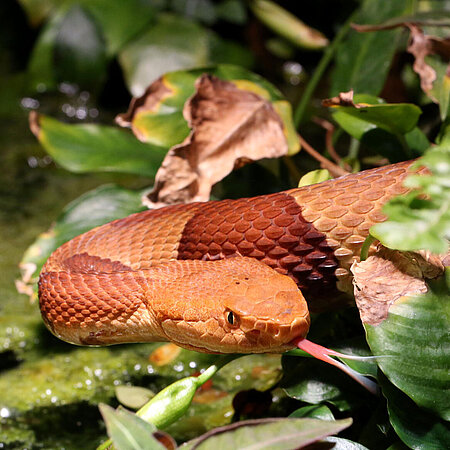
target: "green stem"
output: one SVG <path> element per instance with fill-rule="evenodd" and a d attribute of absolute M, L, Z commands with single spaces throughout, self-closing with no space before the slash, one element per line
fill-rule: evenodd
<path fill-rule="evenodd" d="M 297 129 L 303 119 L 306 109 L 315 90 L 326 69 L 334 55 L 337 47 L 345 37 L 349 30 L 352 22 L 356 13 L 357 12 L 353 12 L 341 28 L 330 45 L 326 49 L 312 77 L 307 85 L 300 101 L 296 108 L 294 116 L 294 124 Z"/>
<path fill-rule="evenodd" d="M 375 240 L 376 242 L 376 238 L 369 234 L 365 240 L 362 246 L 361 250 L 360 259 L 361 261 L 365 261 L 367 258 L 370 247 Z"/>
<path fill-rule="evenodd" d="M 189 406 L 196 390 L 213 376 L 222 367 L 242 355 L 236 354 L 223 355 L 216 360 L 216 363 L 208 368 L 197 377 L 188 377 L 177 381 L 166 387 L 136 412 L 136 415 L 153 424 L 159 428 L 164 428 L 179 418 Z M 112 439 L 109 439 L 96 448 L 99 450 L 106 450 L 113 445 Z"/>

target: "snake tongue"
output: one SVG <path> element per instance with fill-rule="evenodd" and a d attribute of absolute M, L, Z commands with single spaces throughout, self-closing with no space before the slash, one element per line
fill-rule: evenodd
<path fill-rule="evenodd" d="M 377 384 L 371 380 L 352 369 L 348 366 L 340 361 L 331 358 L 331 356 L 335 356 L 347 359 L 366 359 L 368 358 L 351 355 L 346 355 L 335 351 L 314 343 L 306 339 L 299 338 L 292 343 L 297 346 L 297 347 L 314 357 L 338 368 L 347 374 L 364 387 L 370 392 L 376 395 L 379 390 Z"/>

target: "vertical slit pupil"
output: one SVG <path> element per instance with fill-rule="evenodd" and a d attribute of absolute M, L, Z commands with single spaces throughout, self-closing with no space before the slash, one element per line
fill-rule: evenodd
<path fill-rule="evenodd" d="M 228 322 L 232 325 L 234 324 L 234 317 L 232 312 L 229 312 L 227 318 Z"/>

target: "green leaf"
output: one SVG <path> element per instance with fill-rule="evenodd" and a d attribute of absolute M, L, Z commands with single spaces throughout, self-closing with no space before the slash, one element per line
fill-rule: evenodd
<path fill-rule="evenodd" d="M 353 29 L 337 49 L 335 69 L 332 74 L 330 96 L 353 89 L 358 93 L 366 93 L 376 95 L 380 93 L 397 47 L 397 43 L 401 34 L 401 30 L 380 31 L 365 33 L 358 33 Z M 411 13 L 413 2 L 409 0 L 394 0 L 381 2 L 377 0 L 364 0 L 357 15 L 353 21 L 359 24 L 370 24 L 379 23 L 397 16 Z"/>
<path fill-rule="evenodd" d="M 450 328 L 450 301 L 449 288 L 443 279 L 438 283 L 434 283 L 427 294 L 410 297 L 403 297 L 390 307 L 388 318 L 377 326 L 365 325 L 368 342 L 374 354 L 383 356 L 378 359 L 378 364 L 391 382 L 407 394 L 420 406 L 424 407 L 446 419 L 450 420 L 450 393 L 449 389 L 450 377 L 448 369 L 450 365 L 450 344 L 448 332 Z"/>
<path fill-rule="evenodd" d="M 437 449 L 442 449 L 447 448 L 450 441 L 450 433 L 448 425 L 443 420 L 439 420 L 436 416 L 423 409 L 418 407 L 415 403 L 385 378 L 382 376 L 380 380 L 383 393 L 388 402 L 388 411 L 390 421 L 394 429 L 402 441 L 411 448 L 420 450 Z"/>
<path fill-rule="evenodd" d="M 305 406 L 298 409 L 289 415 L 289 417 L 294 418 L 314 418 L 324 420 L 335 420 L 335 419 L 330 409 L 326 405 L 322 405 L 317 405 Z"/>
<path fill-rule="evenodd" d="M 327 180 L 332 179 L 332 177 L 328 170 L 324 169 L 317 169 L 319 170 L 314 170 L 309 172 L 302 176 L 300 180 L 299 179 L 298 187 L 306 186 L 322 182 Z"/>
<path fill-rule="evenodd" d="M 28 64 L 27 72 L 28 84 L 31 89 L 40 91 L 56 87 L 56 76 L 54 70 L 54 42 L 64 18 L 64 11 L 60 11 L 49 20 L 43 28 L 33 48 Z"/>
<path fill-rule="evenodd" d="M 251 9 L 257 18 L 273 31 L 279 35 L 285 38 L 300 48 L 312 50 L 322 49 L 328 45 L 329 41 L 323 34 L 313 28 L 309 27 L 295 16 L 277 4 L 269 0 L 253 0 L 250 4 Z"/>
<path fill-rule="evenodd" d="M 31 264 L 34 268 L 33 273 L 38 273 L 44 263 L 53 251 L 67 241 L 95 227 L 145 209 L 142 205 L 141 198 L 142 192 L 129 190 L 113 185 L 105 185 L 86 193 L 67 205 L 50 230 L 40 235 L 36 240 L 26 251 L 21 262 L 21 266 L 25 267 Z"/>
<path fill-rule="evenodd" d="M 282 360 L 283 371 L 284 373 L 283 378 L 280 382 L 281 386 L 288 396 L 308 403 L 316 405 L 325 402 L 332 404 L 341 411 L 347 411 L 354 406 L 363 403 L 369 394 L 358 384 L 347 375 L 341 372 L 340 370 L 315 359 L 301 358 L 283 355 Z"/>
<path fill-rule="evenodd" d="M 156 427 L 150 423 L 146 422 L 134 414 L 124 409 L 115 410 L 106 404 L 100 404 L 99 408 L 105 422 L 107 428 L 108 434 L 112 440 L 117 450 L 163 450 L 166 448 L 153 437 L 153 432 L 156 431 Z"/>
<path fill-rule="evenodd" d="M 385 246 L 401 250 L 417 250 L 422 249 L 429 250 L 435 253 L 443 253 L 447 251 L 448 245 L 447 240 L 450 236 L 450 144 L 444 140 L 440 146 L 431 147 L 418 164 L 427 166 L 431 171 L 431 175 L 411 175 L 404 181 L 404 185 L 418 190 L 403 196 L 394 198 L 384 205 L 383 212 L 389 217 L 388 221 L 373 226 L 370 231 L 373 236 L 380 240 Z M 427 199 L 423 199 L 423 194 L 427 195 Z"/>
<path fill-rule="evenodd" d="M 61 22 L 54 41 L 54 70 L 59 81 L 67 81 L 76 83 L 82 86 L 89 87 L 91 90 L 100 85 L 106 76 L 106 70 L 107 60 L 105 43 L 101 31 L 95 22 L 91 14 L 85 9 L 77 5 L 75 5 L 67 12 Z"/>
<path fill-rule="evenodd" d="M 350 441 L 350 440 L 332 436 L 326 438 L 319 442 L 325 442 L 333 444 L 332 450 L 370 450 L 364 446 L 356 442 Z"/>
<path fill-rule="evenodd" d="M 298 419 L 293 418 L 275 419 L 271 418 L 239 422 L 229 426 L 220 428 L 200 437 L 181 446 L 179 450 L 188 450 L 194 448 L 203 450 L 215 448 L 221 448 L 225 449 L 236 448 L 243 450 L 257 449 L 288 450 L 295 448 L 300 448 L 317 441 L 326 436 L 337 433 L 351 425 L 352 418 L 335 421 L 326 421 L 315 419 L 302 418 Z"/>
<path fill-rule="evenodd" d="M 133 386 L 123 385 L 115 387 L 115 393 L 117 398 L 120 403 L 126 407 L 133 409 L 138 409 L 154 397 L 155 393 L 149 389 L 143 387 L 137 386 Z"/>
<path fill-rule="evenodd" d="M 398 134 L 403 135 L 413 130 L 416 125 L 421 112 L 420 108 L 415 105 L 402 103 L 392 104 L 383 103 L 364 106 L 359 108 L 339 106 L 331 107 L 335 110 L 333 117 L 345 131 L 360 141 L 364 134 L 378 127 L 395 135 Z M 358 102 L 361 97 L 355 95 L 355 102 Z"/>
<path fill-rule="evenodd" d="M 441 120 L 443 121 L 447 118 L 450 111 L 450 76 L 448 72 L 448 63 L 443 61 L 436 56 L 430 55 L 425 58 L 426 63 L 435 71 L 436 77 L 432 89 L 426 94 L 439 104 Z"/>
<path fill-rule="evenodd" d="M 171 71 L 208 65 L 209 61 L 209 40 L 207 31 L 199 25 L 177 16 L 160 14 L 155 25 L 124 48 L 119 55 L 119 60 L 124 72 L 125 79 L 129 89 L 134 96 L 141 96 L 149 84 L 165 73 Z"/>
<path fill-rule="evenodd" d="M 107 44 L 108 55 L 113 56 L 128 42 L 146 28 L 154 19 L 155 14 L 152 2 L 137 0 L 118 1 L 104 0 L 83 0 L 82 4 L 95 18 L 101 28 Z"/>
<path fill-rule="evenodd" d="M 75 172 L 89 172 L 94 171 L 131 173 L 150 177 L 154 177 L 167 151 L 159 147 L 137 141 L 130 133 L 124 130 L 106 126 L 89 124 L 81 124 L 71 125 L 60 122 L 47 116 L 40 115 L 37 120 L 37 130 L 36 134 L 40 142 L 48 153 L 52 156 L 55 161 L 68 170 Z"/>
<path fill-rule="evenodd" d="M 216 6 L 216 12 L 219 18 L 230 22 L 239 25 L 244 25 L 247 20 L 247 11 L 244 4 L 238 0 L 222 0 L 222 2 Z"/>

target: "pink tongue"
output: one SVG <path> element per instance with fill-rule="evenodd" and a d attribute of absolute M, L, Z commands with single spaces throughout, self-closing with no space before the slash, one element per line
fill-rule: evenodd
<path fill-rule="evenodd" d="M 338 368 L 347 374 L 363 386 L 373 394 L 378 394 L 378 387 L 376 383 L 360 374 L 343 363 L 337 360 L 333 359 L 330 355 L 348 359 L 367 359 L 364 357 L 360 357 L 351 355 L 347 355 L 337 352 L 314 343 L 306 339 L 300 338 L 292 343 L 305 352 L 316 358 L 332 365 Z"/>

